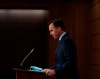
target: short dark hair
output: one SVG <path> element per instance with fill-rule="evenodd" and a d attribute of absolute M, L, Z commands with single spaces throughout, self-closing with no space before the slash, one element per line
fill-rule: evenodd
<path fill-rule="evenodd" d="M 65 31 L 65 27 L 64 22 L 60 19 L 55 19 L 51 21 L 50 20 L 49 24 L 54 23 L 52 24 L 56 27 L 61 27 L 62 30 Z"/>

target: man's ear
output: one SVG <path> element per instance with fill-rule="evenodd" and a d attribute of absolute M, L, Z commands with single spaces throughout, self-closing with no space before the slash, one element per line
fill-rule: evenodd
<path fill-rule="evenodd" d="M 61 31 L 62 30 L 61 27 L 58 27 L 58 30 Z"/>

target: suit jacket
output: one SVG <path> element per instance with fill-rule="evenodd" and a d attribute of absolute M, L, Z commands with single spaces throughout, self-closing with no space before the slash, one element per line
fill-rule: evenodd
<path fill-rule="evenodd" d="M 51 67 L 55 70 L 56 74 L 56 79 L 79 79 L 79 77 L 77 69 L 77 64 L 76 60 L 77 62 L 76 57 L 76 48 L 75 44 L 67 33 L 66 33 L 58 43 L 58 45 L 56 51 L 56 63 L 54 67 Z"/>

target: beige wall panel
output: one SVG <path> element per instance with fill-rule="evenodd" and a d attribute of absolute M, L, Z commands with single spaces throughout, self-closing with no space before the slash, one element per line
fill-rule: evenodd
<path fill-rule="evenodd" d="M 92 36 L 91 39 L 91 49 L 100 49 L 100 34 L 98 35 Z"/>
<path fill-rule="evenodd" d="M 91 54 L 90 59 L 91 57 L 90 61 L 92 62 L 89 63 L 94 64 L 99 64 L 100 66 L 100 50 L 93 50 L 95 51 L 91 51 L 90 56 Z"/>
<path fill-rule="evenodd" d="M 100 1 L 100 0 L 93 0 L 93 4 L 99 3 Z"/>
<path fill-rule="evenodd" d="M 93 0 L 93 4 L 96 4 L 100 2 L 100 0 Z"/>
<path fill-rule="evenodd" d="M 98 19 L 96 20 L 92 23 L 91 31 L 91 34 L 96 34 L 100 33 L 100 19 Z"/>
<path fill-rule="evenodd" d="M 91 73 L 91 78 L 89 79 L 100 79 L 100 65 L 93 65 L 91 66 L 90 75 Z"/>
<path fill-rule="evenodd" d="M 97 4 L 93 6 L 92 15 L 92 20 L 96 19 L 96 18 L 100 17 L 100 3 Z"/>

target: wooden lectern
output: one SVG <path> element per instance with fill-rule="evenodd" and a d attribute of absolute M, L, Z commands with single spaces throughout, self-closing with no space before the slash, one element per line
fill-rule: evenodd
<path fill-rule="evenodd" d="M 46 76 L 46 74 L 42 72 L 32 71 L 34 70 L 30 71 L 32 70 L 19 69 L 15 68 L 12 70 L 15 70 L 16 74 L 16 79 L 50 79 L 50 77 Z"/>

